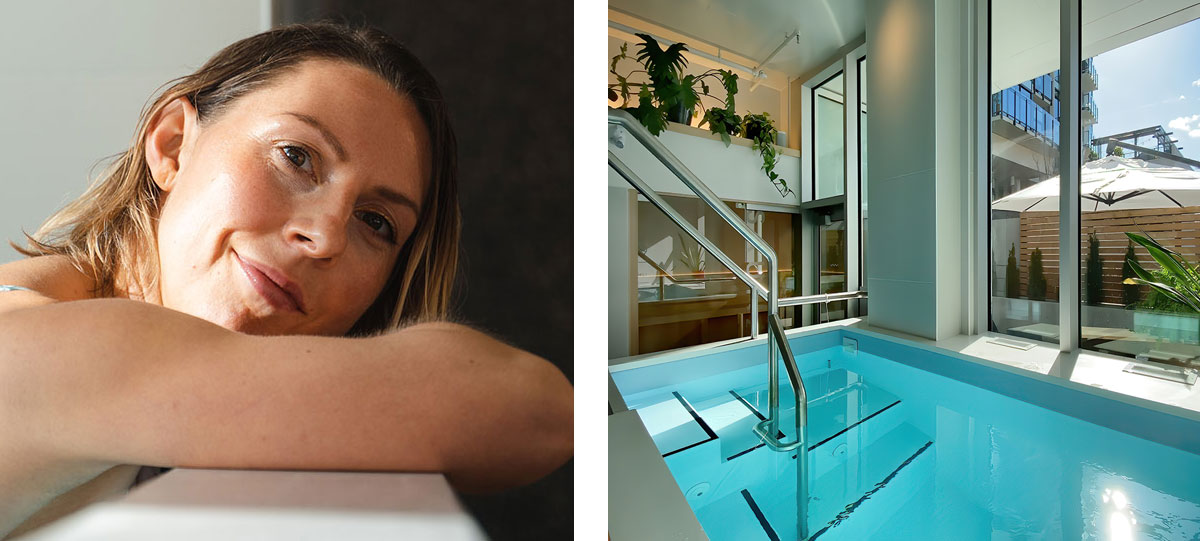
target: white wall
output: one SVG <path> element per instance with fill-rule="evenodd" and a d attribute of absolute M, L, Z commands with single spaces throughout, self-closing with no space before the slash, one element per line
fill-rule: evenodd
<path fill-rule="evenodd" d="M 207 0 L 201 3 L 172 0 L 105 0 L 89 1 L 43 0 L 4 3 L 0 34 L 0 184 L 0 264 L 21 258 L 7 243 L 8 239 L 23 244 L 22 228 L 31 234 L 49 214 L 84 191 L 99 160 L 128 148 L 141 109 L 164 82 L 193 71 L 218 50 L 232 42 L 269 28 L 270 0 Z"/>
<path fill-rule="evenodd" d="M 733 144 L 727 147 L 720 141 L 665 130 L 657 138 L 688 167 L 693 173 L 722 199 L 778 205 L 799 205 L 800 167 L 799 158 L 779 153 L 776 171 L 795 192 L 785 197 L 780 195 L 761 169 L 762 163 L 760 155 L 749 147 Z M 695 196 L 643 146 L 629 134 L 624 134 L 625 148 L 619 149 L 610 145 L 612 151 L 656 191 L 667 194 Z M 630 186 L 609 167 L 609 186 Z"/>
<path fill-rule="evenodd" d="M 967 256 L 961 250 L 964 223 L 961 210 L 966 202 L 968 176 L 963 158 L 968 150 L 965 107 L 968 77 L 966 23 L 963 5 L 957 0 L 896 0 L 867 2 L 868 102 L 872 104 L 868 138 L 869 204 L 871 211 L 871 231 L 866 244 L 871 324 L 937 340 L 959 333 L 964 325 L 961 282 Z"/>
<path fill-rule="evenodd" d="M 636 200 L 635 191 L 631 188 L 613 187 L 607 188 L 608 200 L 608 222 L 609 226 L 607 258 L 608 264 L 608 358 L 613 359 L 636 354 L 636 306 L 635 267 L 636 240 L 633 235 L 637 225 Z"/>

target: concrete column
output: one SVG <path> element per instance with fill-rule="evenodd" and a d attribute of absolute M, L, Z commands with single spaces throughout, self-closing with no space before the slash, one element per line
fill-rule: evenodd
<path fill-rule="evenodd" d="M 967 202 L 969 176 L 967 169 L 969 100 L 968 25 L 964 4 L 958 0 L 868 0 L 866 13 L 868 101 L 871 105 L 868 135 L 868 192 L 872 232 L 867 241 L 867 285 L 870 296 L 870 324 L 933 339 L 943 339 L 960 333 L 966 324 L 961 284 L 967 267 L 961 241 L 965 226 L 962 209 Z"/>

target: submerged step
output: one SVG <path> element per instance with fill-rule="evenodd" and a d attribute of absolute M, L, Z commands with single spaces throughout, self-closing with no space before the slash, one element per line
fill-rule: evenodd
<path fill-rule="evenodd" d="M 820 475 L 810 474 L 808 519 L 810 534 L 846 521 L 861 506 L 887 487 L 900 473 L 929 448 L 931 440 L 928 436 L 908 423 L 902 423 L 863 448 L 839 461 Z M 774 477 L 748 489 L 753 498 L 760 503 L 764 516 L 781 539 L 793 539 L 797 537 L 796 472 L 795 460 L 790 460 L 787 467 L 778 469 Z M 810 473 L 818 470 L 811 462 L 819 457 L 810 456 Z"/>
<path fill-rule="evenodd" d="M 673 392 L 671 399 L 640 408 L 636 410 L 641 418 L 656 446 L 664 456 L 672 455 L 717 439 L 717 435 L 686 399 L 677 392 Z"/>
<path fill-rule="evenodd" d="M 899 399 L 890 392 L 866 382 L 856 373 L 843 369 L 834 369 L 804 376 L 804 381 L 808 400 L 807 435 L 810 448 L 822 445 L 875 416 L 899 404 Z M 795 440 L 795 404 L 794 393 L 789 385 L 780 389 L 780 429 L 787 441 Z M 754 409 L 760 418 L 768 414 L 766 384 L 734 390 L 734 394 L 741 397 L 747 406 Z"/>

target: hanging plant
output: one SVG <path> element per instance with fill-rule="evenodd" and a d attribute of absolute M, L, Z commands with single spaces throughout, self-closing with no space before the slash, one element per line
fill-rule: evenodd
<path fill-rule="evenodd" d="M 752 148 L 760 153 L 763 161 L 762 169 L 782 196 L 786 196 L 793 193 L 784 179 L 775 172 L 775 168 L 778 163 L 778 156 L 775 143 L 778 132 L 767 112 L 759 114 L 747 114 L 744 119 L 743 131 L 747 137 L 753 141 Z"/>

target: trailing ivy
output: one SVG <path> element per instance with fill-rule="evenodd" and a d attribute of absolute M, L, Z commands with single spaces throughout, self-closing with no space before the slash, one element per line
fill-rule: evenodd
<path fill-rule="evenodd" d="M 746 114 L 743 131 L 753 142 L 752 148 L 758 151 L 763 161 L 762 169 L 783 197 L 793 193 L 786 181 L 775 172 L 775 168 L 778 163 L 778 156 L 775 143 L 777 138 L 778 132 L 768 114 L 764 112 L 760 114 Z"/>

